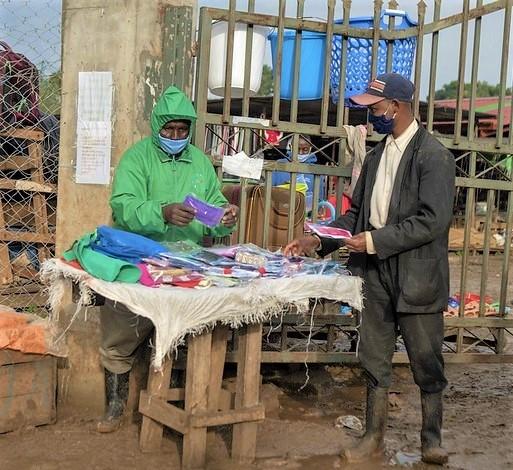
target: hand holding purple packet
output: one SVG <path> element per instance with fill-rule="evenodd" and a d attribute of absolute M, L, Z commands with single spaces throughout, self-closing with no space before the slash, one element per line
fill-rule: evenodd
<path fill-rule="evenodd" d="M 225 212 L 225 209 L 221 207 L 217 207 L 207 203 L 207 202 L 201 200 L 190 194 L 185 197 L 183 204 L 194 209 L 195 211 L 195 219 L 207 226 L 211 228 L 219 224 Z"/>

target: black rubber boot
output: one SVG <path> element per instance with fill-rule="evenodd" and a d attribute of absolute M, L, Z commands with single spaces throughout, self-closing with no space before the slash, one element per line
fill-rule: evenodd
<path fill-rule="evenodd" d="M 130 371 L 123 374 L 115 374 L 105 369 L 105 388 L 107 407 L 105 415 L 101 421 L 97 425 L 97 431 L 101 433 L 108 433 L 116 431 L 120 427 L 128 398 L 129 384 L 129 379 Z"/>
<path fill-rule="evenodd" d="M 448 454 L 441 444 L 441 434 L 443 415 L 443 401 L 442 392 L 434 393 L 421 392 L 422 418 L 421 442 L 422 448 L 422 461 L 428 463 L 442 465 L 448 462 Z"/>
<path fill-rule="evenodd" d="M 376 388 L 367 386 L 367 393 L 366 422 L 366 430 L 362 439 L 355 447 L 348 449 L 343 452 L 342 457 L 345 457 L 349 463 L 359 463 L 382 454 L 384 450 L 384 436 L 386 427 L 388 411 L 388 389 L 379 387 Z"/>

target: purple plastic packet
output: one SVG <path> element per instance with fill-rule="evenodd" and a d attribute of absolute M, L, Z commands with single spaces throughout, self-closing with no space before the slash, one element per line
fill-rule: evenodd
<path fill-rule="evenodd" d="M 219 224 L 225 212 L 224 208 L 217 207 L 198 199 L 192 195 L 188 194 L 185 198 L 183 203 L 187 206 L 192 208 L 196 211 L 195 218 L 200 222 L 209 227 L 213 227 Z"/>

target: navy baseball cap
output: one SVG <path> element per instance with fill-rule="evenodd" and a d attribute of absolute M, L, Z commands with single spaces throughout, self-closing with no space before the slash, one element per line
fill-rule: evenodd
<path fill-rule="evenodd" d="M 365 106 L 369 106 L 386 99 L 393 99 L 404 102 L 412 102 L 415 88 L 411 81 L 396 73 L 386 73 L 380 75 L 369 83 L 366 92 L 362 94 L 350 97 L 350 100 L 358 105 Z"/>

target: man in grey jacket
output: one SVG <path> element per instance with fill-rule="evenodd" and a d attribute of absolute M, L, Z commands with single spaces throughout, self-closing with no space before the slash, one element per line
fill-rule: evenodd
<path fill-rule="evenodd" d="M 447 305 L 449 292 L 448 233 L 452 216 L 455 180 L 455 163 L 452 154 L 446 149 L 414 119 L 412 104 L 414 85 L 398 74 L 388 73 L 379 76 L 369 84 L 366 93 L 351 98 L 355 103 L 369 107 L 369 121 L 377 132 L 386 136 L 367 156 L 354 192 L 351 210 L 330 225 L 349 230 L 354 236 L 345 242 L 350 251 L 349 267 L 353 274 L 363 276 L 366 297 L 360 330 L 359 358 L 367 376 L 366 433 L 358 445 L 343 454 L 351 462 L 361 461 L 383 452 L 388 403 L 388 390 L 391 381 L 393 356 L 397 333 L 402 335 L 409 357 L 414 379 L 421 391 L 422 421 L 421 440 L 423 461 L 442 465 L 449 459 L 441 444 L 442 408 L 442 392 L 447 384 L 442 355 L 443 329 L 443 311 Z M 285 249 L 285 253 L 293 255 L 319 253 L 322 257 L 341 246 L 334 240 L 308 236 L 291 242 Z"/>

